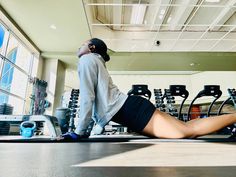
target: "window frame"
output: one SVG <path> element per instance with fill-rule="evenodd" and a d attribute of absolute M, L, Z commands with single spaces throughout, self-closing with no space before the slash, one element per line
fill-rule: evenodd
<path fill-rule="evenodd" d="M 26 85 L 24 97 L 22 97 L 18 95 L 4 89 L 3 90 L 0 86 L 0 92 L 4 93 L 3 94 L 18 98 L 24 102 L 23 107 L 23 114 L 25 111 L 26 98 L 29 84 L 29 79 L 33 77 L 32 74 L 32 67 L 34 63 L 34 59 L 35 60 L 39 59 L 39 55 L 37 54 L 28 47 L 12 30 L 0 19 L 0 25 L 3 26 L 8 33 L 6 41 L 7 41 L 6 44 L 5 48 L 3 48 L 4 52 L 3 50 L 2 55 L 0 52 L 0 59 L 2 63 L 0 66 L 0 79 L 2 79 L 3 70 L 6 63 L 8 63 L 12 66 L 10 67 L 15 69 L 12 70 L 16 69 L 21 72 L 28 77 Z M 29 68 L 27 73 L 23 68 L 22 68 L 13 62 L 8 58 L 6 57 L 8 48 L 9 46 L 9 41 L 11 37 L 14 37 L 19 43 L 19 45 L 21 45 L 30 53 L 29 62 Z"/>

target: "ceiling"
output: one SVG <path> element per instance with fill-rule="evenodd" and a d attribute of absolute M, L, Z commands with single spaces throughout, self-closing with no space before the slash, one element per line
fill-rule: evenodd
<path fill-rule="evenodd" d="M 236 6 L 236 0 L 83 0 L 89 21 L 90 28 L 92 32 L 93 36 L 97 36 L 105 40 L 109 45 L 112 50 L 119 51 L 147 52 L 148 51 L 154 52 L 165 51 L 211 51 L 236 52 L 236 16 L 235 12 Z M 159 45 L 155 42 L 159 40 Z"/>
<path fill-rule="evenodd" d="M 0 0 L 0 4 L 6 12 L 15 22 L 44 54 L 44 52 L 56 54 L 71 53 L 75 52 L 81 44 L 84 41 L 91 37 L 82 1 L 80 0 L 69 0 L 69 4 L 67 0 L 41 0 L 37 1 L 33 0 Z"/>
<path fill-rule="evenodd" d="M 115 71 L 129 71 L 184 70 L 182 71 L 191 70 L 195 71 L 208 70 L 236 70 L 236 17 L 235 12 L 236 4 L 236 0 L 220 0 L 216 2 L 206 2 L 211 0 L 68 0 L 42 0 L 38 1 L 26 0 L 0 0 L 0 4 L 7 15 L 9 15 L 14 23 L 18 25 L 40 50 L 43 57 L 60 59 L 70 68 L 75 69 L 77 61 L 76 54 L 77 48 L 86 40 L 92 37 L 98 37 L 104 40 L 109 47 L 112 60 L 108 64 L 108 69 Z"/>

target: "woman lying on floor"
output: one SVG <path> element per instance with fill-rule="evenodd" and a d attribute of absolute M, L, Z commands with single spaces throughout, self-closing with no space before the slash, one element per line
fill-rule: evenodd
<path fill-rule="evenodd" d="M 78 124 L 75 131 L 61 135 L 66 140 L 78 141 L 82 137 L 87 137 L 91 134 L 88 130 L 89 125 L 93 117 L 95 124 L 94 131 L 98 133 L 102 132 L 103 128 L 109 121 L 113 121 L 127 127 L 135 132 L 152 137 L 165 138 L 193 138 L 212 133 L 236 122 L 236 114 L 229 114 L 201 119 L 197 119 L 187 122 L 183 122 L 167 114 L 156 109 L 154 105 L 148 100 L 139 96 L 129 96 L 119 91 L 116 85 L 114 85 L 105 65 L 110 59 L 109 55 L 107 53 L 107 46 L 101 39 L 94 38 L 85 42 L 80 48 L 78 52 L 78 56 L 80 59 L 78 68 L 80 83 L 80 112 Z"/>

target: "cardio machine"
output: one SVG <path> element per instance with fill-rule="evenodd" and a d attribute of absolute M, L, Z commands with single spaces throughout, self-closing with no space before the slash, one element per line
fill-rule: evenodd
<path fill-rule="evenodd" d="M 212 107 L 216 101 L 218 99 L 219 99 L 222 94 L 222 90 L 221 92 L 220 87 L 219 85 L 205 85 L 203 90 L 199 92 L 195 98 L 194 98 L 190 104 L 188 111 L 187 118 L 189 121 L 190 119 L 190 113 L 192 106 L 196 99 L 200 98 L 204 96 L 213 96 L 215 98 L 211 103 L 208 109 L 207 116 L 208 118 L 210 115 L 210 114 Z"/>
<path fill-rule="evenodd" d="M 132 85 L 132 88 L 129 92 L 128 90 L 128 95 L 130 96 L 134 95 L 143 96 L 149 100 L 150 100 L 151 96 L 151 92 L 148 88 L 148 85 Z"/>

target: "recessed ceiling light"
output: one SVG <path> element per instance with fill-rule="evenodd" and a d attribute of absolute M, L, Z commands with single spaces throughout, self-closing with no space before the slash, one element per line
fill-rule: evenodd
<path fill-rule="evenodd" d="M 51 24 L 50 27 L 51 29 L 56 30 L 58 28 L 53 24 Z"/>
<path fill-rule="evenodd" d="M 200 64 L 198 63 L 190 63 L 190 66 L 200 66 Z"/>

